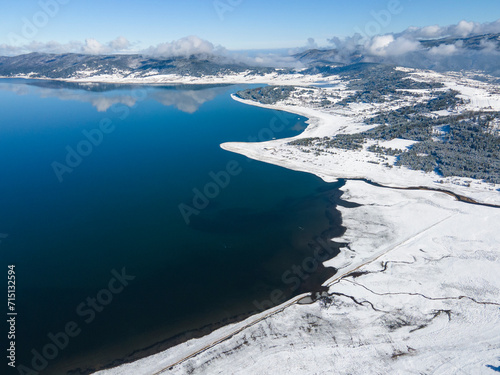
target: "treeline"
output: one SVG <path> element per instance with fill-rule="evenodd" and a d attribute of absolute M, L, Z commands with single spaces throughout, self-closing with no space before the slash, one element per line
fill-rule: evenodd
<path fill-rule="evenodd" d="M 348 71 L 340 73 L 341 76 L 349 79 L 347 86 L 347 90 L 356 90 L 353 94 L 339 102 L 337 104 L 344 107 L 350 103 L 381 103 L 409 96 L 418 96 L 418 94 L 401 91 L 399 90 L 427 89 L 427 90 L 445 87 L 440 83 L 435 83 L 421 82 L 411 79 L 409 74 L 390 66 L 382 65 L 370 65 L 363 69 Z"/>
<path fill-rule="evenodd" d="M 458 115 L 453 115 L 438 117 L 432 117 L 420 115 L 408 116 L 407 111 L 393 112 L 382 115 L 388 122 L 373 129 L 358 134 L 343 134 L 332 137 L 298 139 L 288 143 L 292 145 L 327 149 L 336 148 L 351 150 L 358 150 L 362 148 L 364 143 L 371 139 L 384 141 L 398 138 L 419 141 L 406 151 L 372 145 L 367 150 L 381 155 L 397 157 L 396 165 L 407 167 L 414 170 L 433 171 L 444 177 L 455 176 L 472 178 L 500 184 L 500 137 L 492 131 L 494 122 L 500 121 L 500 112 L 468 112 Z"/>
<path fill-rule="evenodd" d="M 292 92 L 297 89 L 293 86 L 267 86 L 253 89 L 249 89 L 238 91 L 235 95 L 243 99 L 249 100 L 256 101 L 263 104 L 274 104 L 282 100 L 289 98 Z"/>
<path fill-rule="evenodd" d="M 428 171 L 432 170 L 444 177 L 455 176 L 468 177 L 494 183 L 500 184 L 500 137 L 490 132 L 491 121 L 500 118 L 500 112 L 486 114 L 470 113 L 459 116 L 449 116 L 436 122 L 440 124 L 445 123 L 449 126 L 448 132 L 441 136 L 439 141 L 428 139 L 420 143 L 415 144 L 409 151 L 399 155 L 396 165 L 403 165 L 413 169 Z"/>

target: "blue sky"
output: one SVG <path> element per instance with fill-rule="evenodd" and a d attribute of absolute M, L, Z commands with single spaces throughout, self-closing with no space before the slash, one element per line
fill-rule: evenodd
<path fill-rule="evenodd" d="M 380 33 L 399 32 L 410 26 L 422 26 L 438 24 L 444 26 L 464 20 L 481 23 L 494 21 L 500 17 L 500 0 L 459 1 L 455 0 L 360 0 L 352 1 L 320 0 L 305 1 L 289 0 L 285 1 L 261 0 L 180 0 L 174 1 L 146 0 L 142 1 L 118 0 L 23 0 L 23 1 L 2 1 L 0 16 L 0 44 L 12 44 L 12 35 L 23 36 L 23 26 L 27 20 L 31 22 L 38 21 L 39 27 L 24 40 L 46 43 L 52 41 L 63 43 L 74 41 L 82 42 L 91 37 L 105 44 L 121 35 L 130 41 L 135 50 L 193 35 L 230 49 L 290 48 L 304 46 L 309 38 L 314 38 L 318 45 L 325 46 L 328 38 L 335 36 L 346 37 L 377 22 Z M 41 14 L 41 3 L 57 2 L 59 9 L 46 19 Z M 390 20 L 377 21 L 373 12 L 386 15 L 391 3 L 400 12 L 391 15 Z"/>

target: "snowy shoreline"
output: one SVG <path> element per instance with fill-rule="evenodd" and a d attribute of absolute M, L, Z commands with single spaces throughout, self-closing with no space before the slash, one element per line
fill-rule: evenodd
<path fill-rule="evenodd" d="M 443 178 L 436 174 L 413 170 L 403 167 L 395 167 L 389 168 L 376 164 L 377 158 L 374 154 L 364 149 L 360 151 L 342 150 L 335 150 L 336 156 L 330 154 L 322 155 L 300 152 L 299 147 L 287 145 L 290 141 L 304 138 L 330 136 L 342 133 L 347 134 L 365 130 L 356 118 L 336 114 L 326 113 L 320 110 L 301 106 L 283 105 L 270 105 L 242 99 L 232 94 L 233 99 L 242 103 L 270 109 L 284 111 L 307 117 L 308 127 L 300 134 L 292 138 L 274 140 L 256 143 L 240 142 L 229 142 L 219 145 L 224 150 L 241 154 L 250 158 L 298 171 L 313 173 L 327 182 L 333 182 L 340 178 L 349 179 L 366 179 L 384 186 L 404 188 L 423 187 L 439 190 L 446 190 L 462 196 L 470 198 L 480 203 L 500 205 L 500 185 L 461 177 L 451 177 Z M 404 145 L 404 140 L 392 140 L 398 141 Z"/>
<path fill-rule="evenodd" d="M 203 76 L 197 77 L 172 74 L 167 75 L 133 76 L 128 77 L 114 74 L 95 76 L 92 75 L 68 78 L 58 78 L 34 77 L 30 74 L 25 74 L 13 76 L 0 76 L 0 79 L 26 79 L 65 82 L 71 83 L 94 84 L 102 83 L 115 84 L 159 85 L 173 85 L 194 84 L 199 85 L 222 84 L 264 84 L 287 85 L 293 85 L 304 86 L 321 82 L 326 83 L 335 78 L 329 77 L 322 77 L 321 75 L 287 74 L 269 73 L 262 75 L 252 75 L 246 72 L 236 74 L 216 76 Z"/>

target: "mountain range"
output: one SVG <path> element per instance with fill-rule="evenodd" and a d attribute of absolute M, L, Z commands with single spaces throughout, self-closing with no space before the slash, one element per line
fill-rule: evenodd
<path fill-rule="evenodd" d="M 34 53 L 10 57 L 0 57 L 0 76 L 6 77 L 27 76 L 34 78 L 58 79 L 85 78 L 103 75 L 115 75 L 119 78 L 141 78 L 156 75 L 172 75 L 199 77 L 206 76 L 221 76 L 245 72 L 246 75 L 261 75 L 274 72 L 281 73 L 293 73 L 296 69 L 255 66 L 236 59 L 212 54 L 171 57 L 165 58 L 142 55 L 91 55 L 71 53 L 61 54 Z M 489 57 L 480 54 L 486 48 L 500 54 L 500 34 L 487 34 L 461 38 L 445 38 L 420 41 L 421 49 L 396 58 L 375 58 L 367 56 L 361 45 L 352 51 L 342 51 L 338 49 L 309 49 L 291 56 L 302 70 L 301 74 L 332 74 L 336 71 L 335 67 L 343 66 L 361 62 L 372 62 L 440 70 L 480 69 L 495 75 L 500 75 L 498 64 Z M 461 49 L 462 55 L 450 56 L 437 56 L 427 53 L 434 48 L 447 45 L 457 46 Z"/>

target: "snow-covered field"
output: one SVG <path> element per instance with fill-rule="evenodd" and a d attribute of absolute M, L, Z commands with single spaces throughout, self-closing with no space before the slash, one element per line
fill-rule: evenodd
<path fill-rule="evenodd" d="M 329 293 L 311 304 L 296 304 L 301 296 L 281 306 L 220 329 L 203 338 L 195 339 L 133 363 L 96 373 L 102 375 L 129 374 L 410 374 L 494 374 L 500 362 L 500 209 L 459 202 L 449 195 L 435 191 L 405 190 L 375 187 L 362 181 L 348 180 L 344 186 L 342 199 L 361 205 L 355 208 L 339 207 L 346 231 L 343 237 L 335 240 L 350 243 L 338 256 L 325 264 L 339 269 L 337 274 L 325 283 L 329 288 Z M 434 174 L 384 166 L 377 155 L 366 150 L 356 151 L 334 149 L 305 152 L 298 146 L 289 146 L 288 139 L 257 143 L 229 143 L 221 145 L 224 149 L 295 170 L 311 172 L 329 181 L 341 178 L 365 178 L 386 185 L 402 187 L 423 186 L 448 190 L 484 202 L 500 204 L 500 186 L 462 178 L 441 178 Z M 340 133 L 354 133 L 368 128 L 361 119 L 383 105 L 354 105 L 342 110 L 329 110 L 311 105 L 306 96 L 267 107 L 284 110 L 309 117 L 309 126 L 298 138 L 330 136 Z M 458 111 L 467 109 L 500 110 L 500 96 L 487 84 L 461 77 L 421 72 L 414 73 L 416 79 L 435 79 L 460 92 L 467 101 Z M 410 146 L 411 142 L 395 139 L 378 145 L 402 149 Z M 330 90 L 338 90 L 339 98 L 344 95 L 340 86 Z"/>

